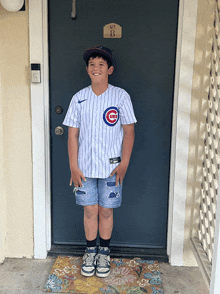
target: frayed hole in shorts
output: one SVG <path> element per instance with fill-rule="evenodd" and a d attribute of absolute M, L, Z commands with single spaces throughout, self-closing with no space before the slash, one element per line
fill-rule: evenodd
<path fill-rule="evenodd" d="M 79 190 L 75 190 L 75 192 L 77 196 L 84 195 L 87 193 L 84 191 Z"/>

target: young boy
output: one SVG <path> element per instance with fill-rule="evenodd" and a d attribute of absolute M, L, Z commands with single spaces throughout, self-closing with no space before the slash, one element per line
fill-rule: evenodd
<path fill-rule="evenodd" d="M 136 121 L 130 97 L 127 92 L 122 89 L 108 84 L 108 78 L 114 71 L 112 53 L 110 49 L 100 46 L 96 46 L 85 51 L 83 57 L 87 65 L 86 69 L 91 81 L 91 86 L 84 88 L 73 96 L 63 124 L 69 126 L 68 143 L 69 162 L 71 173 L 70 185 L 74 184 L 74 188 L 76 199 L 76 203 L 84 206 L 84 226 L 87 245 L 86 252 L 83 258 L 84 262 L 80 273 L 85 276 L 92 276 L 95 272 L 98 277 L 107 277 L 110 272 L 110 252 L 109 247 L 113 225 L 113 208 L 121 206 L 122 196 L 122 182 L 127 170 L 133 146 L 134 138 L 134 124 Z M 97 233 L 99 229 L 100 243 L 99 249 L 96 246 Z"/>

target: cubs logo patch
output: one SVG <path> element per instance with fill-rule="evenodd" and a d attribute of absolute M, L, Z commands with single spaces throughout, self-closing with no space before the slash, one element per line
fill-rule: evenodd
<path fill-rule="evenodd" d="M 107 108 L 104 112 L 103 117 L 104 122 L 109 126 L 113 126 L 118 122 L 119 116 L 119 112 L 117 108 L 115 107 L 111 107 Z"/>

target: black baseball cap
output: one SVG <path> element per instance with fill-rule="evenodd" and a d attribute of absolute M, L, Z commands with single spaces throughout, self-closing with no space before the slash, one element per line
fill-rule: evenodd
<path fill-rule="evenodd" d="M 110 60 L 111 63 L 113 63 L 112 52 L 112 50 L 108 48 L 102 46 L 96 45 L 98 46 L 94 46 L 94 47 L 87 50 L 83 53 L 83 59 L 84 59 L 86 63 L 90 57 L 92 53 L 100 53 Z"/>

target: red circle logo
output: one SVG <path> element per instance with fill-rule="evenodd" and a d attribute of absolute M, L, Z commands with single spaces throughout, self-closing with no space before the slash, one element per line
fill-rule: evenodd
<path fill-rule="evenodd" d="M 119 112 L 117 108 L 115 107 L 110 107 L 106 109 L 103 115 L 103 118 L 106 124 L 110 126 L 114 126 L 117 122 L 119 118 Z"/>

